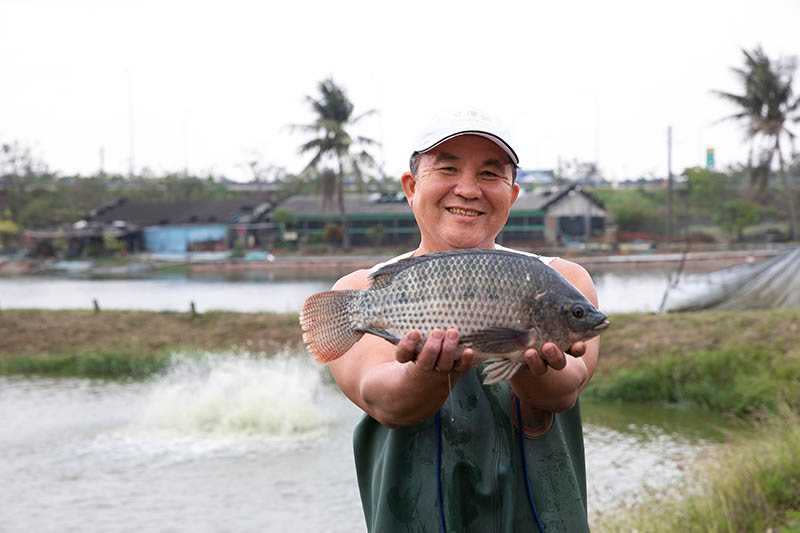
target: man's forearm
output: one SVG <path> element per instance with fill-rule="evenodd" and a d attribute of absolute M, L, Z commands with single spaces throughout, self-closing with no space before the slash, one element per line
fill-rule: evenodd
<path fill-rule="evenodd" d="M 372 369 L 362 380 L 360 393 L 368 413 L 382 424 L 392 427 L 412 425 L 432 416 L 443 404 L 449 395 L 449 385 L 455 381 L 457 372 L 453 372 L 449 382 L 448 373 L 442 372 L 420 370 L 414 363 L 405 363 L 389 362 Z"/>
<path fill-rule="evenodd" d="M 583 359 L 567 356 L 567 366 L 561 370 L 555 370 L 551 369 L 541 376 L 536 376 L 526 368 L 521 369 L 511 380 L 512 388 L 521 401 L 534 408 L 554 412 L 560 412 L 570 408 L 574 405 L 580 392 L 590 376 Z"/>

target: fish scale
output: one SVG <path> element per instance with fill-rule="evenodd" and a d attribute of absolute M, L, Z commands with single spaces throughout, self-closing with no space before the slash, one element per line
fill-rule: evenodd
<path fill-rule="evenodd" d="M 565 351 L 576 341 L 591 338 L 608 326 L 607 317 L 599 311 L 574 287 L 557 272 L 533 256 L 507 251 L 477 249 L 442 252 L 404 259 L 385 266 L 371 275 L 373 283 L 369 289 L 358 291 L 330 291 L 310 296 L 300 314 L 305 341 L 316 358 L 326 362 L 341 356 L 365 333 L 376 335 L 396 344 L 410 331 L 418 329 L 424 339 L 435 329 L 458 328 L 461 345 L 473 348 L 479 360 L 491 361 L 486 383 L 510 378 L 521 365 L 522 355 L 527 347 L 541 348 L 544 342 L 554 342 Z"/>

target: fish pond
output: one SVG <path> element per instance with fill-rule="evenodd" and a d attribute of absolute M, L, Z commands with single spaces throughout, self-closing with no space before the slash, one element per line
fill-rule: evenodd
<path fill-rule="evenodd" d="M 269 359 L 217 354 L 177 354 L 169 371 L 148 380 L 136 382 L 10 377 L 0 377 L 0 479 L 0 499 L 3 503 L 0 524 L 1 531 L 241 531 L 346 532 L 365 531 L 352 458 L 351 433 L 361 414 L 327 380 L 324 370 L 296 354 L 279 354 Z M 678 409 L 616 407 L 583 403 L 590 511 L 592 518 L 634 502 L 651 493 L 676 490 L 693 461 L 704 454 L 726 431 L 718 418 Z"/>
<path fill-rule="evenodd" d="M 194 301 L 197 311 L 220 310 L 244 312 L 274 311 L 279 312 L 295 312 L 300 309 L 305 298 L 313 293 L 329 289 L 336 279 L 333 275 L 328 276 L 302 277 L 284 274 L 280 275 L 261 272 L 252 272 L 233 275 L 164 275 L 119 279 L 85 278 L 81 277 L 29 276 L 0 278 L 0 308 L 77 309 L 91 308 L 95 300 L 101 308 L 164 311 L 180 311 L 189 309 L 190 303 Z M 597 288 L 601 309 L 607 313 L 658 311 L 676 265 L 667 264 L 655 267 L 596 270 L 591 272 Z M 705 290 L 715 280 L 698 271 L 683 275 L 681 287 L 670 290 L 670 298 L 684 298 Z"/>
<path fill-rule="evenodd" d="M 352 458 L 351 435 L 361 413 L 332 386 L 324 371 L 299 354 L 278 354 L 270 358 L 251 358 L 225 353 L 175 355 L 169 370 L 147 380 L 126 382 L 67 378 L 0 377 L 0 509 L 0 531 L 241 531 L 346 532 L 365 531 Z M 651 407 L 611 406 L 583 402 L 590 514 L 593 519 L 654 494 L 679 489 L 693 461 L 704 455 L 727 430 L 718 418 L 695 411 Z M 187 310 L 192 301 L 200 313 L 209 310 L 296 312 L 309 294 L 330 288 L 335 278 L 260 275 L 233 276 L 170 275 L 117 279 L 36 276 L 0 278 L 0 308 L 90 309 L 96 299 L 102 309 Z M 603 310 L 610 313 L 658 310 L 673 267 L 592 272 Z M 699 274 L 689 274 L 682 292 L 702 291 L 707 280 Z"/>

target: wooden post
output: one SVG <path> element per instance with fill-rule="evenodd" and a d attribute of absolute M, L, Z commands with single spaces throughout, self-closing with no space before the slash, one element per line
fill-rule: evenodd
<path fill-rule="evenodd" d="M 98 300 L 95 298 L 94 300 L 93 298 L 93 303 L 94 311 L 95 313 L 99 313 L 101 309 L 100 308 Z"/>
<path fill-rule="evenodd" d="M 190 301 L 190 312 L 191 318 L 195 318 L 197 315 L 196 307 L 194 301 Z"/>

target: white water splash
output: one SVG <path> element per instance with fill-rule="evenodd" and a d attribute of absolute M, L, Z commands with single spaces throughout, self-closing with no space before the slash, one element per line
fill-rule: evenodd
<path fill-rule="evenodd" d="M 323 387 L 320 367 L 313 364 L 305 357 L 283 353 L 269 358 L 222 353 L 194 355 L 178 354 L 174 356 L 174 363 L 166 374 L 155 381 L 145 399 L 141 414 L 133 423 L 138 429 L 167 431 L 184 435 L 233 436 L 288 437 L 295 438 L 324 431 L 332 416 L 317 401 Z"/>

